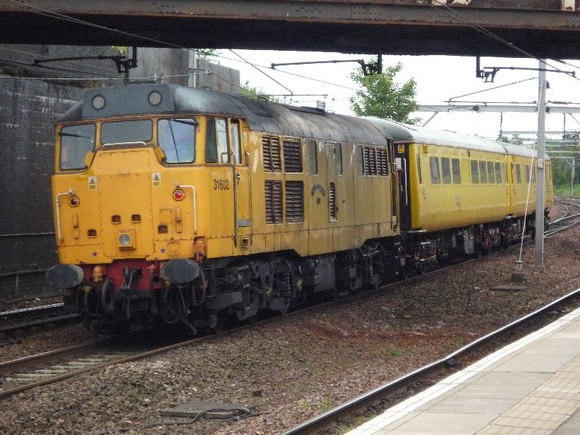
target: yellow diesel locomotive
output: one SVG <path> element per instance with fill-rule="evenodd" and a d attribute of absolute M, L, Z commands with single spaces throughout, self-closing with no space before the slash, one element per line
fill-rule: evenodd
<path fill-rule="evenodd" d="M 481 140 L 401 125 L 379 119 L 342 116 L 315 109 L 274 104 L 203 90 L 163 84 L 135 84 L 91 90 L 55 126 L 55 173 L 52 178 L 55 230 L 60 263 L 47 272 L 48 283 L 65 291 L 65 304 L 83 315 L 87 323 L 98 330 L 122 331 L 135 324 L 148 326 L 158 321 L 183 323 L 194 333 L 200 327 L 214 330 L 222 318 L 250 319 L 265 310 L 284 313 L 288 308 L 319 293 L 344 293 L 375 285 L 410 270 L 422 271 L 425 265 L 452 255 L 483 252 L 512 241 L 522 226 L 524 215 L 533 215 L 534 205 L 522 209 L 526 177 L 535 174 L 531 151 Z"/>
<path fill-rule="evenodd" d="M 397 179 L 391 138 L 385 130 L 377 129 L 371 121 L 327 113 L 320 110 L 272 104 L 210 91 L 169 85 L 138 84 L 92 90 L 56 124 L 56 165 L 52 182 L 56 236 L 60 264 L 46 274 L 50 283 L 66 290 L 65 303 L 77 309 L 95 328 L 125 329 L 133 323 L 150 324 L 156 320 L 185 323 L 193 331 L 201 327 L 215 328 L 220 317 L 231 315 L 243 321 L 263 310 L 284 312 L 292 305 L 318 292 L 355 290 L 366 284 L 377 285 L 404 262 L 396 237 L 399 233 Z"/>

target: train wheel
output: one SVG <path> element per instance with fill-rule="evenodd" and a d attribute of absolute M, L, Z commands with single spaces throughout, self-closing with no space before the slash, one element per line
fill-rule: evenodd
<path fill-rule="evenodd" d="M 407 267 L 405 266 L 401 266 L 399 269 L 398 275 L 401 280 L 405 280 L 408 279 L 409 275 L 409 272 Z"/>
<path fill-rule="evenodd" d="M 420 275 L 424 275 L 426 272 L 425 266 L 423 262 L 419 262 L 417 268 L 417 274 Z"/>
<path fill-rule="evenodd" d="M 279 258 L 273 262 L 273 269 L 275 272 L 273 277 L 272 294 L 277 296 L 272 298 L 269 305 L 271 311 L 276 311 L 283 315 L 287 312 L 291 305 L 293 284 L 294 281 L 293 276 L 292 266 L 290 262 L 284 258 Z"/>

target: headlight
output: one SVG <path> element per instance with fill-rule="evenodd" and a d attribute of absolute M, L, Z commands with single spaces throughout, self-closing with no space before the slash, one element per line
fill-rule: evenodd
<path fill-rule="evenodd" d="M 117 237 L 118 245 L 119 249 L 134 249 L 135 247 L 135 233 L 132 229 L 128 231 L 122 231 L 118 233 L 118 239 Z"/>

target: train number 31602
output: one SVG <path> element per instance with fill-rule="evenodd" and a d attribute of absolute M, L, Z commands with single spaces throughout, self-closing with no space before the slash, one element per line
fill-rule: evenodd
<path fill-rule="evenodd" d="M 229 180 L 225 179 L 214 179 L 213 182 L 213 189 L 216 190 L 229 190 Z"/>

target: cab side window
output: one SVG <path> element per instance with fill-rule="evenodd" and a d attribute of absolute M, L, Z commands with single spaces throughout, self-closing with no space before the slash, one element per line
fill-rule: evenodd
<path fill-rule="evenodd" d="M 227 120 L 220 118 L 208 118 L 206 126 L 206 151 L 205 160 L 209 163 L 230 163 L 230 154 L 228 150 Z M 239 129 L 238 131 L 238 144 L 239 142 Z"/>
<path fill-rule="evenodd" d="M 240 131 L 240 125 L 238 120 L 232 120 L 230 124 L 230 135 L 232 142 L 232 146 L 234 153 L 235 164 L 242 164 L 242 147 Z"/>

